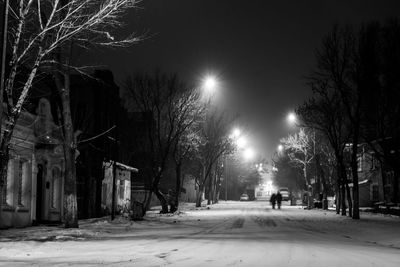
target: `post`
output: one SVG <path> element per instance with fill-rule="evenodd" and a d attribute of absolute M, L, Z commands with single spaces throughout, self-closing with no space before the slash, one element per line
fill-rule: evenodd
<path fill-rule="evenodd" d="M 228 168 L 227 159 L 227 155 L 225 155 L 225 201 L 227 201 L 227 197 L 228 183 Z"/>
<path fill-rule="evenodd" d="M 117 170 L 118 152 L 118 137 L 117 130 L 115 131 L 114 146 L 114 154 L 115 152 L 114 159 L 113 169 L 112 188 L 112 197 L 111 216 L 111 220 L 113 220 L 115 219 L 115 215 L 116 197 L 116 182 Z"/>
<path fill-rule="evenodd" d="M 111 220 L 114 220 L 115 218 L 115 199 L 116 183 L 117 167 L 117 163 L 115 159 L 114 158 L 113 169 L 112 186 L 112 196 L 111 213 Z"/>

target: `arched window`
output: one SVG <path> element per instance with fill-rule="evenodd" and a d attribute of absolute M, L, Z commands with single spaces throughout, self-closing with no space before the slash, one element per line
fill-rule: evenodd
<path fill-rule="evenodd" d="M 18 192 L 17 197 L 18 195 L 18 205 L 23 207 L 26 203 L 26 184 L 28 172 L 28 161 L 25 159 L 19 159 L 17 163 L 17 168 L 18 168 L 17 172 Z"/>
<path fill-rule="evenodd" d="M 58 209 L 60 205 L 60 193 L 61 187 L 60 189 L 61 181 L 61 172 L 59 168 L 58 167 L 54 167 L 52 170 L 52 175 L 51 194 L 51 208 L 56 209 Z"/>

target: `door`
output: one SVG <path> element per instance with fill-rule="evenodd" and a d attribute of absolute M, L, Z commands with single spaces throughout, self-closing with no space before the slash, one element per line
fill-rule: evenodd
<path fill-rule="evenodd" d="M 42 213 L 43 209 L 43 165 L 39 164 L 38 166 L 37 179 L 36 198 L 36 221 L 37 223 L 43 220 L 42 216 L 43 212 Z"/>

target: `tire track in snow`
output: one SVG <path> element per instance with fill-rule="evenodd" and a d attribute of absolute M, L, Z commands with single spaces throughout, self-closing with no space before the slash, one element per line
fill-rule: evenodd
<path fill-rule="evenodd" d="M 240 218 L 236 219 L 233 223 L 231 228 L 233 229 L 236 228 L 243 228 L 244 223 L 245 219 L 243 218 Z"/>
<path fill-rule="evenodd" d="M 276 227 L 277 225 L 275 221 L 270 218 L 266 217 L 253 216 L 252 218 L 259 226 L 263 228 L 268 227 Z"/>

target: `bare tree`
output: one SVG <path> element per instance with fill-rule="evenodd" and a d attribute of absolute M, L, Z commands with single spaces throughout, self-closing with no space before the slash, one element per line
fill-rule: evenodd
<path fill-rule="evenodd" d="M 204 122 L 199 130 L 201 133 L 201 142 L 199 148 L 199 160 L 203 168 L 202 177 L 198 178 L 197 181 L 198 189 L 196 199 L 196 208 L 201 206 L 202 195 L 208 182 L 212 179 L 213 172 L 215 165 L 222 156 L 231 152 L 234 148 L 232 141 L 229 137 L 229 133 L 231 129 L 234 118 L 230 118 L 228 114 L 223 112 L 219 112 L 216 110 L 208 110 Z M 212 188 L 211 184 L 210 188 Z"/>
<path fill-rule="evenodd" d="M 313 138 L 309 132 L 306 133 L 306 131 L 304 128 L 300 128 L 299 132 L 294 134 L 289 134 L 287 138 L 283 138 L 279 141 L 284 145 L 289 157 L 293 164 L 300 166 L 303 171 L 305 182 L 307 189 L 310 185 L 310 181 L 308 177 L 307 171 L 307 167 L 313 159 L 312 147 L 312 138 Z"/>
<path fill-rule="evenodd" d="M 336 194 L 337 198 L 337 213 L 339 213 L 341 206 L 342 215 L 346 215 L 346 205 L 345 201 L 346 191 L 348 202 L 350 215 L 352 205 L 346 170 L 345 155 L 344 157 L 346 143 L 349 141 L 350 135 L 348 128 L 349 122 L 341 102 L 339 92 L 336 91 L 334 86 L 331 86 L 329 80 L 322 79 L 319 77 L 309 77 L 309 83 L 313 90 L 313 97 L 296 110 L 299 115 L 300 115 L 303 122 L 307 127 L 311 127 L 323 135 L 328 141 L 334 153 L 335 157 L 337 180 Z M 325 150 L 325 154 L 330 152 Z"/>
<path fill-rule="evenodd" d="M 312 76 L 315 81 L 320 80 L 335 91 L 340 100 L 341 107 L 343 108 L 345 116 L 349 123 L 349 131 L 351 134 L 350 144 L 351 142 L 351 158 L 350 163 L 352 176 L 353 190 L 353 210 L 351 216 L 355 219 L 359 219 L 358 169 L 357 165 L 358 149 L 358 145 L 360 142 L 361 110 L 361 105 L 363 101 L 363 89 L 365 85 L 363 77 L 363 60 L 365 60 L 362 49 L 359 36 L 357 36 L 351 28 L 335 26 L 331 32 L 323 39 L 321 47 L 317 52 L 317 67 Z"/>
<path fill-rule="evenodd" d="M 304 178 L 307 191 L 309 191 L 312 186 L 311 185 L 308 173 L 308 166 L 312 161 L 314 156 L 313 149 L 313 138 L 316 137 L 309 132 L 304 129 L 305 128 L 300 128 L 299 132 L 294 134 L 289 134 L 287 138 L 282 138 L 280 141 L 283 145 L 292 163 L 296 166 L 300 166 L 303 171 Z M 311 208 L 311 196 L 309 193 L 308 202 L 308 207 Z"/>
<path fill-rule="evenodd" d="M 55 73 L 56 81 L 62 99 L 64 130 L 64 149 L 66 163 L 65 182 L 65 227 L 77 227 L 76 187 L 74 161 L 76 147 L 69 103 L 69 74 L 72 68 L 80 72 L 82 69 L 70 67 L 70 52 L 72 48 L 72 43 L 83 46 L 93 45 L 112 46 L 126 46 L 139 41 L 135 34 L 133 34 L 118 40 L 108 32 L 122 26 L 121 19 L 127 9 L 136 7 L 136 1 L 127 0 L 20 0 L 10 5 L 13 16 L 10 22 L 10 26 L 8 39 L 11 44 L 11 59 L 9 64 L 10 68 L 5 86 L 7 110 L 5 114 L 7 122 L 5 126 L 0 149 L 1 154 L 0 175 L 3 180 L 7 170 L 10 142 L 14 128 L 23 108 L 25 102 L 32 87 L 33 82 L 40 68 L 48 71 L 50 67 L 61 72 Z M 24 73 L 23 69 L 28 71 L 22 77 L 18 77 L 18 82 L 22 82 L 22 88 L 17 85 L 17 73 Z"/>
<path fill-rule="evenodd" d="M 186 135 L 193 124 L 199 118 L 197 113 L 202 111 L 196 106 L 200 95 L 195 91 L 189 90 L 187 86 L 180 81 L 176 75 L 169 75 L 160 73 L 160 70 L 151 75 L 147 74 L 137 74 L 129 78 L 125 85 L 123 93 L 125 101 L 125 105 L 129 111 L 133 111 L 151 114 L 152 122 L 147 125 L 147 139 L 149 146 L 149 157 L 150 171 L 147 178 L 151 185 L 151 192 L 155 193 L 161 204 L 163 213 L 168 212 L 168 204 L 163 194 L 160 190 L 159 185 L 166 168 L 167 161 L 174 149 L 185 149 L 184 140 Z M 150 197 L 148 197 L 144 207 L 146 210 L 150 202 Z"/>
<path fill-rule="evenodd" d="M 171 204 L 170 212 L 174 212 L 178 209 L 181 190 L 183 180 L 182 179 L 182 170 L 184 162 L 194 159 L 199 147 L 200 139 L 197 129 L 202 117 L 204 110 L 204 106 L 199 101 L 199 96 L 198 92 L 188 91 L 183 94 L 179 100 L 180 119 L 181 123 L 177 126 L 183 129 L 174 142 L 172 150 L 172 156 L 175 167 L 175 192 L 173 204 Z"/>

